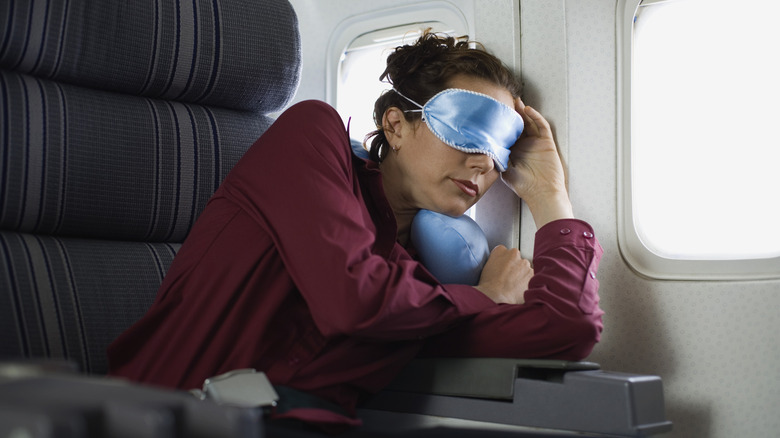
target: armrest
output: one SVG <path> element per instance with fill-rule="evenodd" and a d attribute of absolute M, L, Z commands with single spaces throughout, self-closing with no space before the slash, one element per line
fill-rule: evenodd
<path fill-rule="evenodd" d="M 575 362 L 558 360 L 489 358 L 427 358 L 413 360 L 386 389 L 388 390 L 454 396 L 506 400 L 512 400 L 514 396 L 515 380 L 519 378 L 531 378 L 555 381 L 561 380 L 564 373 L 571 371 L 596 370 L 600 368 L 598 364 L 590 362 Z"/>
<path fill-rule="evenodd" d="M 660 377 L 603 371 L 596 363 L 547 360 L 523 360 L 491 358 L 459 359 L 418 359 L 409 364 L 388 387 L 374 396 L 361 407 L 387 429 L 404 426 L 396 413 L 450 418 L 488 423 L 609 436 L 642 437 L 668 432 L 673 424 L 666 419 L 662 383 Z M 387 420 L 382 419 L 381 412 L 386 412 Z"/>

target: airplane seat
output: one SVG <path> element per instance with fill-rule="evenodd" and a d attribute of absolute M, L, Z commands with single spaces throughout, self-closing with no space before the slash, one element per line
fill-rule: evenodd
<path fill-rule="evenodd" d="M 271 123 L 268 114 L 285 107 L 297 89 L 301 63 L 297 17 L 287 0 L 198 0 L 190 2 L 127 2 L 120 0 L 50 2 L 37 0 L 12 0 L 0 2 L 0 300 L 0 360 L 24 358 L 57 358 L 75 362 L 88 374 L 107 372 L 106 346 L 145 313 L 183 239 L 208 200 L 233 165 Z"/>

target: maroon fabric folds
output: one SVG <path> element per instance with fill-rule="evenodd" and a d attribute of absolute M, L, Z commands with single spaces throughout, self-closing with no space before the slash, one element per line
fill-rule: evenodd
<path fill-rule="evenodd" d="M 265 372 L 274 384 L 290 386 L 338 403 L 352 413 L 361 397 L 384 387 L 408 361 L 420 353 L 453 356 L 551 357 L 565 359 L 585 358 L 597 341 L 602 327 L 595 276 L 602 251 L 589 226 L 580 220 L 551 222 L 537 233 L 534 276 L 524 305 L 497 305 L 470 285 L 441 285 L 395 241 L 397 224 L 385 197 L 378 168 L 351 155 L 348 135 L 338 114 L 325 103 L 307 100 L 288 109 L 245 154 L 211 199 L 176 256 L 149 312 L 111 344 L 109 351 L 110 374 L 148 383 L 183 389 L 199 388 L 205 378 L 239 368 L 254 368 Z M 297 417 L 316 423 L 321 415 L 301 408 Z"/>

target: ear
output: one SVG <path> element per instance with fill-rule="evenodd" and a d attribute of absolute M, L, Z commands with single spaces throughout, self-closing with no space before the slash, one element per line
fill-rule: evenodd
<path fill-rule="evenodd" d="M 382 119 L 382 126 L 386 137 L 391 144 L 393 144 L 393 140 L 400 140 L 403 135 L 403 126 L 406 122 L 403 111 L 396 107 L 390 107 L 385 112 Z"/>

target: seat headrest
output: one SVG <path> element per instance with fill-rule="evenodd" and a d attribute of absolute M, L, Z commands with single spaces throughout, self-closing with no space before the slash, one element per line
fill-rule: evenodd
<path fill-rule="evenodd" d="M 106 0 L 70 0 L 66 2 L 45 2 L 30 0 L 9 0 L 0 4 L 0 68 L 71 84 L 153 98 L 266 113 L 280 110 L 292 98 L 298 85 L 301 62 L 297 16 L 287 0 L 264 0 L 260 6 L 253 0 L 142 1 Z"/>

